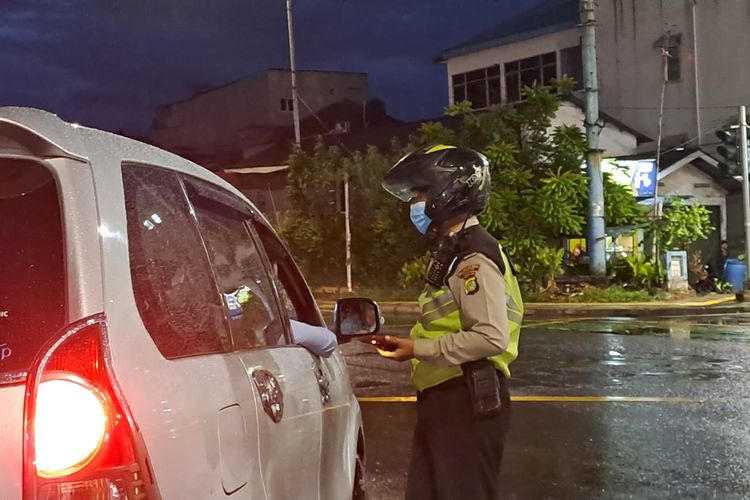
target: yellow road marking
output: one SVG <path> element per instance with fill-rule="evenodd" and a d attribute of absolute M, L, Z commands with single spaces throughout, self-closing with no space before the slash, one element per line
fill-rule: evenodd
<path fill-rule="evenodd" d="M 511 400 L 517 402 L 611 402 L 634 403 L 694 403 L 704 401 L 699 399 L 676 397 L 643 397 L 621 396 L 512 396 Z M 358 401 L 362 403 L 411 403 L 416 402 L 416 396 L 379 396 L 377 397 L 357 397 Z"/>
<path fill-rule="evenodd" d="M 649 403 L 653 402 L 658 403 L 688 403 L 702 401 L 697 399 L 676 397 L 645 397 L 611 396 L 512 396 L 512 401 L 535 402 L 620 402 Z"/>
<path fill-rule="evenodd" d="M 546 326 L 558 324 L 564 324 L 576 322 L 590 321 L 594 321 L 602 318 L 586 317 L 580 317 L 576 318 L 572 318 L 552 320 L 542 321 L 544 320 L 532 320 L 524 321 L 523 324 L 524 327 L 533 327 Z"/>
<path fill-rule="evenodd" d="M 720 297 L 718 298 L 705 301 L 698 304 L 697 305 L 705 305 L 707 306 L 714 305 L 737 300 L 735 299 L 737 298 L 729 296 L 731 297 Z M 696 305 L 695 303 L 686 303 L 686 305 Z"/>
<path fill-rule="evenodd" d="M 416 396 L 392 396 L 388 397 L 359 397 L 357 398 L 359 402 L 371 403 L 384 402 L 416 402 Z"/>

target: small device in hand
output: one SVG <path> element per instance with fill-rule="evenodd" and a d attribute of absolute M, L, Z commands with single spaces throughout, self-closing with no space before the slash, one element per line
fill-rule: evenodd
<path fill-rule="evenodd" d="M 377 335 L 371 335 L 361 340 L 370 344 L 383 351 L 394 351 L 398 348 L 398 344 L 387 341 L 385 336 Z"/>

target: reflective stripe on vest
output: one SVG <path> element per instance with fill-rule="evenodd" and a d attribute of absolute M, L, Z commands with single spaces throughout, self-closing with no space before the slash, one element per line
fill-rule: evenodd
<path fill-rule="evenodd" d="M 454 333 L 463 329 L 460 314 L 452 293 L 448 286 L 438 288 L 427 284 L 418 299 L 421 310 L 421 316 L 410 332 L 411 338 L 416 339 L 424 338 L 433 340 L 445 335 Z M 509 333 L 509 343 L 504 353 L 487 358 L 509 378 L 510 376 L 509 364 L 518 356 L 518 344 L 524 309 L 518 281 L 511 270 L 509 261 L 500 247 L 505 270 L 503 277 L 505 286 L 505 297 L 497 299 L 500 307 L 500 300 L 504 301 L 507 310 Z M 412 380 L 417 390 L 421 391 L 462 375 L 461 366 L 439 367 L 431 363 L 412 359 Z"/>

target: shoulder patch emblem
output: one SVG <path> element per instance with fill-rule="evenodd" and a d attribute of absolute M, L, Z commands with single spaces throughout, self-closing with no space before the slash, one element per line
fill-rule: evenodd
<path fill-rule="evenodd" d="M 479 291 L 479 285 L 476 276 L 472 276 L 464 279 L 464 290 L 467 295 L 471 295 Z"/>
<path fill-rule="evenodd" d="M 465 266 L 458 271 L 457 276 L 461 279 L 466 280 L 475 276 L 480 267 L 480 264 L 470 264 Z"/>

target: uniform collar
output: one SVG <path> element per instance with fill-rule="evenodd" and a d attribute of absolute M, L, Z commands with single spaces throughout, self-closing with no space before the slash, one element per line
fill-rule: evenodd
<path fill-rule="evenodd" d="M 450 228 L 447 234 L 450 237 L 460 232 L 462 228 L 469 228 L 480 224 L 476 216 L 472 216 L 466 220 L 465 227 L 463 222 L 455 225 Z"/>

